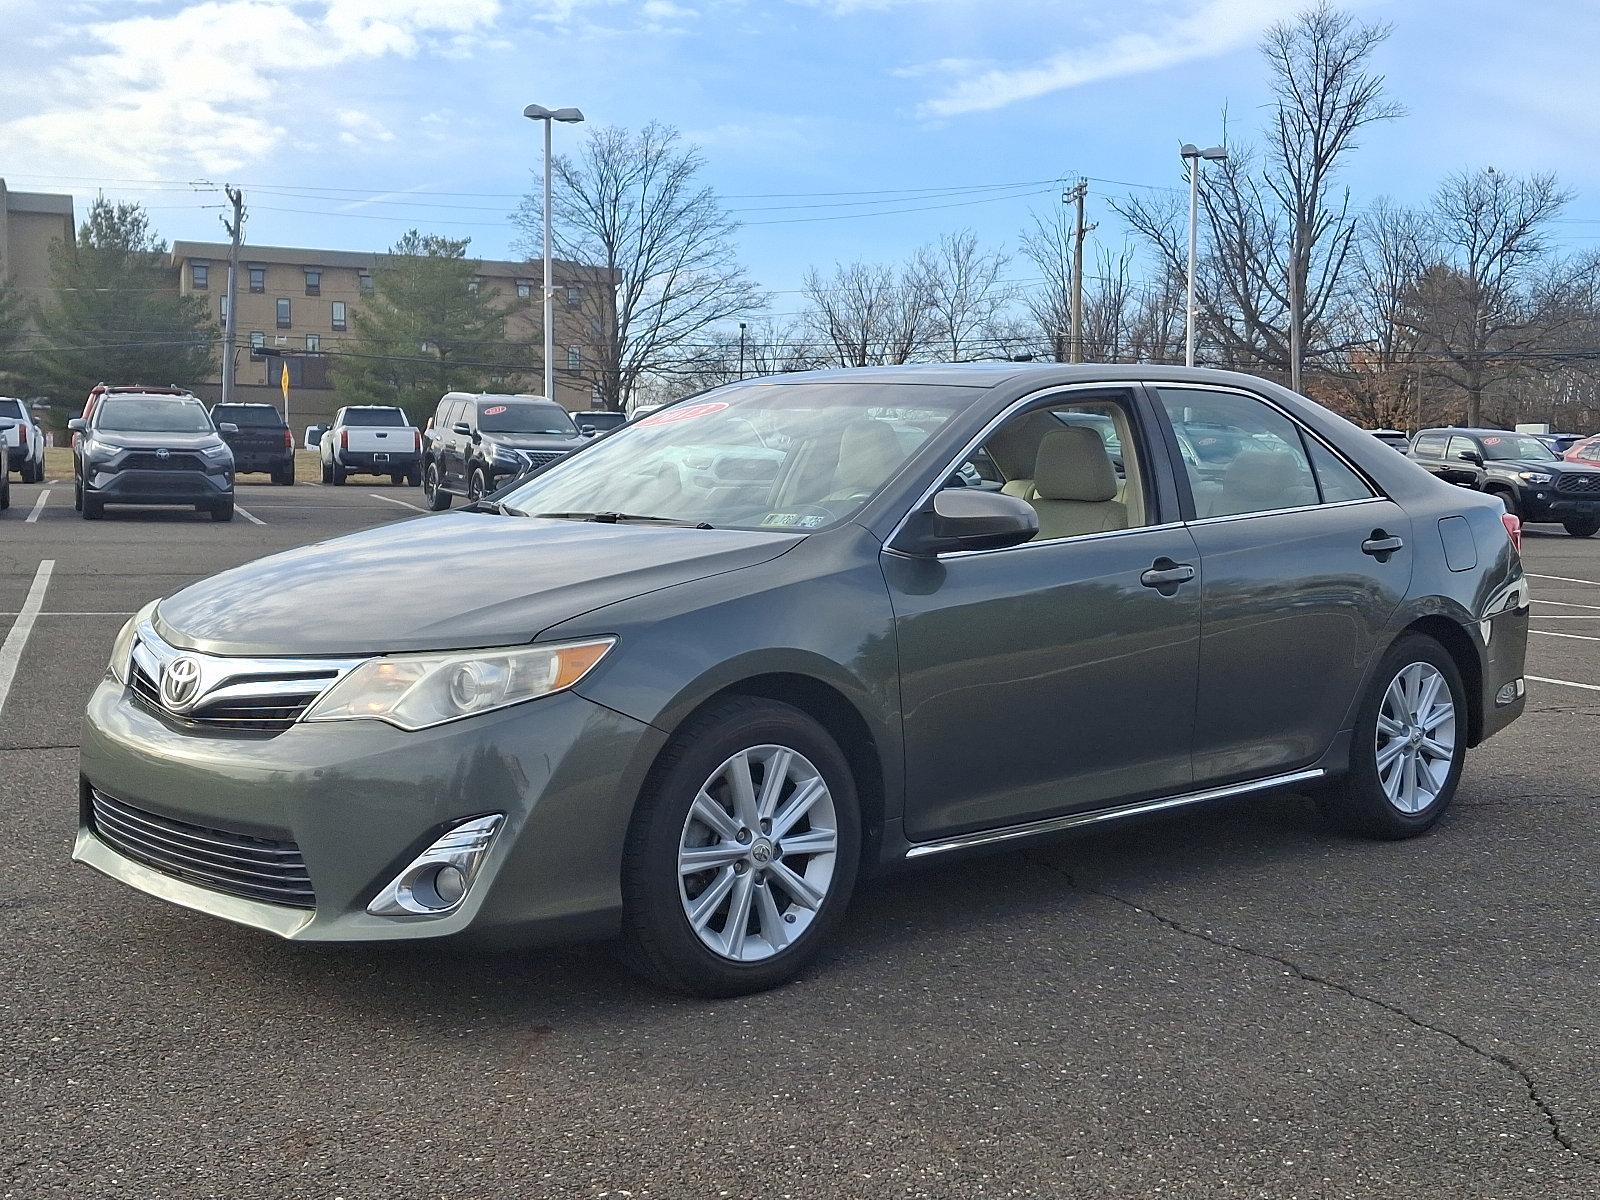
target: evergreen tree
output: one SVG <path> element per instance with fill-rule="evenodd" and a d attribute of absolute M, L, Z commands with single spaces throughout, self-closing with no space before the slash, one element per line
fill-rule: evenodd
<path fill-rule="evenodd" d="M 417 419 L 430 412 L 445 392 L 493 390 L 514 374 L 514 349 L 505 336 L 506 310 L 472 285 L 480 264 L 465 255 L 470 239 L 454 239 L 411 231 L 392 247 L 389 257 L 373 271 L 373 296 L 352 315 L 353 336 L 340 347 L 335 369 L 335 385 L 340 404 L 399 404 Z"/>
<path fill-rule="evenodd" d="M 151 231 L 148 216 L 139 204 L 108 202 L 102 195 L 94 201 L 73 245 L 58 241 L 51 249 L 53 302 L 40 308 L 37 318 L 39 333 L 32 355 L 37 382 L 55 400 L 79 401 L 95 383 L 195 386 L 212 375 L 217 329 L 204 298 L 179 296 L 173 271 L 165 262 L 166 244 Z"/>

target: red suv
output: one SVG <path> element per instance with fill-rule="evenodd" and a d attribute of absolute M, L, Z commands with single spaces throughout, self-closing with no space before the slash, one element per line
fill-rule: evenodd
<path fill-rule="evenodd" d="M 1573 444 L 1566 451 L 1563 456 L 1566 461 L 1600 466 L 1600 435 L 1589 437 Z"/>

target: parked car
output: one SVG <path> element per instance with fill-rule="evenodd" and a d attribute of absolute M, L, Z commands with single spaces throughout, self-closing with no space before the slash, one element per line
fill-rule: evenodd
<path fill-rule="evenodd" d="M 1591 436 L 1571 445 L 1562 456 L 1566 461 L 1575 463 L 1600 465 L 1600 436 Z"/>
<path fill-rule="evenodd" d="M 25 403 L 20 399 L 0 396 L 0 422 L 6 422 L 0 429 L 0 439 L 6 442 L 8 449 L 8 471 L 18 471 L 22 483 L 38 483 L 43 481 L 45 472 L 44 459 L 45 441 L 42 429 L 33 419 Z"/>
<path fill-rule="evenodd" d="M 1489 493 L 1501 501 L 1507 511 L 1515 514 L 1524 522 L 1560 522 L 1571 536 L 1590 537 L 1600 531 L 1600 467 L 1564 461 L 1536 436 L 1492 429 L 1443 428 L 1423 430 L 1416 436 L 1410 457 L 1425 469 L 1448 482 Z"/>
<path fill-rule="evenodd" d="M 231 521 L 234 509 L 234 459 L 222 435 L 237 431 L 231 424 L 216 425 L 197 397 L 167 390 L 155 394 L 115 389 L 100 395 L 89 419 L 74 418 L 68 427 L 76 436 L 74 448 L 74 504 L 86 520 L 101 519 L 106 505 L 193 505 L 196 511 L 207 511 L 218 521 Z"/>
<path fill-rule="evenodd" d="M 633 407 L 627 415 L 628 422 L 638 421 L 655 413 L 668 405 L 661 403 L 653 403 L 651 404 L 640 404 Z"/>
<path fill-rule="evenodd" d="M 1403 431 L 1390 429 L 1377 429 L 1369 431 L 1372 436 L 1403 453 L 1408 451 L 1411 440 L 1410 435 Z"/>
<path fill-rule="evenodd" d="M 291 485 L 295 482 L 294 441 L 292 432 L 275 406 L 263 403 L 216 404 L 210 412 L 217 425 L 233 425 L 237 432 L 223 434 L 234 457 L 236 473 L 263 472 L 270 474 L 273 484 Z"/>
<path fill-rule="evenodd" d="M 581 431 L 593 430 L 598 434 L 606 433 L 626 423 L 628 418 L 626 413 L 606 410 L 591 410 L 572 413 L 572 419 Z"/>
<path fill-rule="evenodd" d="M 338 410 L 331 426 L 322 432 L 317 442 L 321 465 L 321 479 L 324 484 L 342 486 L 350 473 L 388 475 L 393 483 L 419 486 L 422 481 L 422 436 L 402 409 L 392 406 L 347 406 Z"/>
<path fill-rule="evenodd" d="M 11 489 L 9 459 L 9 447 L 7 442 L 4 438 L 0 438 L 0 511 L 5 511 L 10 507 L 11 499 Z M 4 425 L 4 420 L 0 418 L 0 426 Z"/>
<path fill-rule="evenodd" d="M 1550 433 L 1533 435 L 1559 456 L 1563 456 L 1573 445 L 1585 439 L 1585 435 L 1570 433 Z"/>
<path fill-rule="evenodd" d="M 1522 713 L 1529 599 L 1510 516 L 1493 497 L 1447 486 L 1316 404 L 1251 376 L 1184 368 L 989 364 L 801 373 L 733 385 L 608 435 L 478 508 L 308 545 L 224 573 L 145 607 L 121 630 L 83 726 L 77 860 L 161 899 L 296 940 L 326 942 L 470 935 L 536 941 L 619 935 L 630 961 L 664 986 L 710 996 L 776 986 L 802 970 L 839 926 L 859 873 L 1277 787 L 1313 788 L 1330 815 L 1379 838 L 1423 834 L 1449 807 L 1468 751 Z M 782 469 L 761 487 L 688 488 L 641 507 L 663 464 L 749 435 L 785 446 Z M 1214 484 L 1196 476 L 1170 446 L 1197 423 L 1246 445 Z M 1108 417 L 1126 454 L 1123 500 L 1101 436 L 1055 418 L 1061 412 Z M 1020 495 L 953 485 L 981 457 Z"/>
<path fill-rule="evenodd" d="M 436 512 L 448 508 L 457 495 L 474 502 L 512 479 L 559 460 L 583 444 L 583 437 L 564 408 L 550 400 L 494 394 L 451 393 L 441 399 L 429 424 L 424 449 L 423 485 L 429 507 Z"/>

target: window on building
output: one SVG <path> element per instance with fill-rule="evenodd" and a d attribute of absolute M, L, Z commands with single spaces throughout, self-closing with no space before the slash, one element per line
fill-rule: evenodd
<path fill-rule="evenodd" d="M 311 353 L 321 352 L 320 335 L 316 334 L 306 334 L 305 341 L 306 350 Z"/>
<path fill-rule="evenodd" d="M 221 321 L 225 327 L 228 317 L 228 296 L 225 292 L 219 296 L 219 316 Z"/>
<path fill-rule="evenodd" d="M 321 292 L 321 281 L 322 273 L 319 268 L 305 268 L 304 272 L 305 286 L 305 295 L 310 296 L 319 296 Z"/>
<path fill-rule="evenodd" d="M 265 292 L 266 270 L 265 266 L 250 266 L 248 270 L 249 284 L 249 292 L 261 294 Z"/>
<path fill-rule="evenodd" d="M 479 295 L 481 283 L 480 278 L 475 276 L 469 279 L 467 286 L 467 291 L 469 296 L 475 297 Z"/>
<path fill-rule="evenodd" d="M 331 326 L 334 331 L 345 331 L 347 327 L 347 311 L 345 302 L 335 300 L 332 304 L 332 319 Z"/>
<path fill-rule="evenodd" d="M 190 262 L 190 277 L 192 290 L 207 290 L 209 278 L 209 264 L 202 262 Z"/>
<path fill-rule="evenodd" d="M 567 369 L 575 371 L 581 369 L 582 365 L 582 357 L 581 348 L 576 346 L 572 346 L 567 349 Z"/>
<path fill-rule="evenodd" d="M 375 288 L 374 280 L 370 272 L 366 271 L 360 271 L 358 277 L 358 283 L 360 292 L 364 294 L 371 294 Z"/>
<path fill-rule="evenodd" d="M 531 280 L 525 279 L 518 279 L 516 282 L 516 297 L 520 300 L 527 300 L 532 298 L 533 284 Z"/>
<path fill-rule="evenodd" d="M 250 346 L 252 351 L 257 351 L 265 348 L 265 333 L 261 331 L 252 331 L 249 336 L 250 338 Z"/>
<path fill-rule="evenodd" d="M 569 285 L 566 289 L 566 305 L 569 310 L 574 310 L 580 307 L 582 300 L 582 290 L 579 286 Z"/>
<path fill-rule="evenodd" d="M 279 329 L 288 329 L 291 324 L 291 302 L 289 298 L 278 298 L 276 302 L 276 324 Z"/>

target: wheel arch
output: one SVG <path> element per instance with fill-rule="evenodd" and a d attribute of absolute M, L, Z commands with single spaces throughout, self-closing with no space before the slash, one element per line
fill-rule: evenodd
<path fill-rule="evenodd" d="M 1440 614 L 1434 613 L 1419 617 L 1403 628 L 1391 642 L 1391 646 L 1408 634 L 1421 634 L 1439 643 L 1451 657 L 1461 676 L 1468 709 L 1468 747 L 1481 743 L 1484 722 L 1483 695 L 1483 665 L 1477 645 L 1464 626 Z"/>

